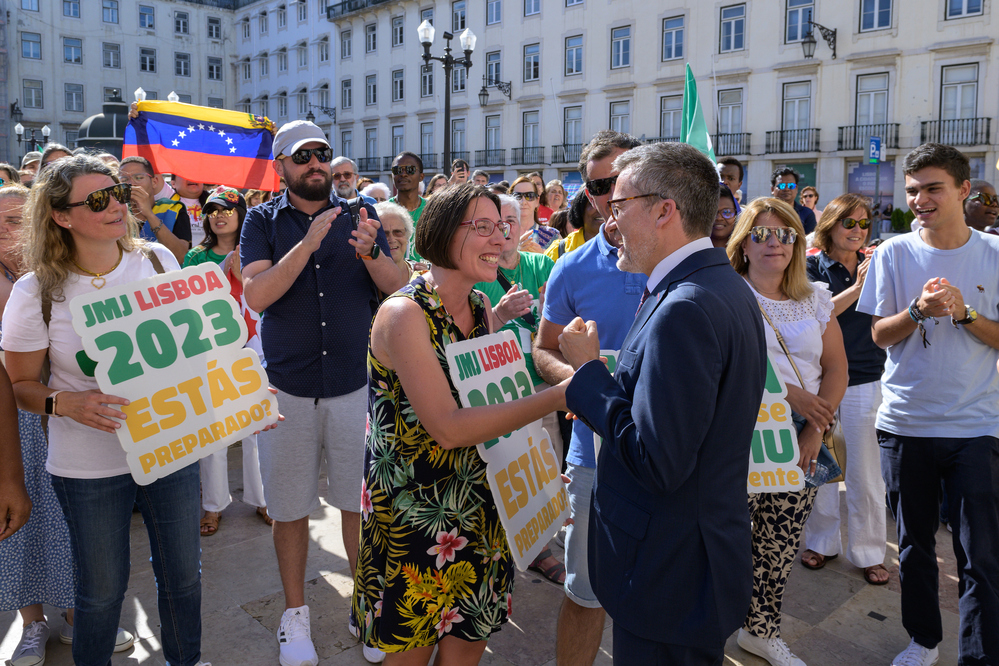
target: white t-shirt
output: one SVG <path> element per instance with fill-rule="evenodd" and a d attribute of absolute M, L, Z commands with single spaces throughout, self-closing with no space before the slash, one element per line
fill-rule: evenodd
<path fill-rule="evenodd" d="M 779 329 L 801 375 L 805 385 L 800 385 L 793 367 L 781 347 L 774 331 L 764 319 L 764 326 L 768 352 L 775 362 L 786 384 L 797 386 L 813 394 L 817 394 L 821 385 L 822 371 L 820 361 L 823 349 L 822 336 L 830 319 L 833 308 L 832 295 L 824 283 L 811 283 L 814 288 L 811 295 L 800 301 L 790 300 L 779 301 L 770 299 L 757 292 L 747 281 L 757 299 L 775 326 Z"/>
<path fill-rule="evenodd" d="M 999 353 L 959 326 L 955 328 L 946 317 L 924 322 L 928 346 L 924 347 L 919 330 L 889 348 L 882 383 L 883 400 L 876 421 L 877 428 L 902 436 L 964 438 L 999 435 L 999 376 L 995 370 Z M 858 301 L 857 311 L 881 317 L 889 317 L 906 310 L 930 279 L 941 277 L 960 289 L 964 301 L 984 317 L 994 321 L 999 320 L 999 237 L 972 230 L 969 240 L 962 247 L 951 250 L 936 249 L 923 242 L 919 231 L 894 237 L 877 248 Z"/>
<path fill-rule="evenodd" d="M 42 316 L 37 281 L 33 272 L 17 280 L 4 311 L 1 345 L 7 352 L 29 352 L 48 349 L 51 367 L 50 389 L 69 391 L 85 391 L 99 388 L 95 378 L 86 375 L 76 357 L 83 352 L 82 341 L 72 326 L 69 304 L 75 296 L 96 291 L 89 277 L 71 273 L 63 288 L 65 299 L 60 302 L 53 301 L 49 326 L 45 326 Z M 80 424 L 68 417 L 49 419 L 49 442 L 46 469 L 50 474 L 71 478 L 103 478 L 129 473 L 126 456 L 117 436 Z M 106 286 L 111 287 L 155 275 L 156 271 L 151 262 L 139 250 L 124 254 L 118 267 L 106 276 Z M 179 266 L 173 254 L 161 244 L 150 244 L 166 271 L 178 270 Z"/>

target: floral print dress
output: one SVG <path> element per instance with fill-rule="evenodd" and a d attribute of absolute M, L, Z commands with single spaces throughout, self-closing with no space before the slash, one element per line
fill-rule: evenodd
<path fill-rule="evenodd" d="M 365 644 L 391 653 L 431 646 L 447 635 L 470 641 L 485 640 L 507 620 L 512 602 L 514 564 L 487 480 L 486 467 L 474 446 L 446 450 L 436 444 L 418 419 L 395 372 L 382 366 L 368 348 L 369 398 L 364 475 L 361 502 L 362 523 L 352 606 Z M 466 339 L 444 307 L 435 291 L 419 276 L 392 296 L 412 299 L 423 308 L 434 348 L 457 404 L 461 401 L 450 377 L 445 351 L 446 344 Z M 469 339 L 488 334 L 487 314 L 482 295 L 474 290 L 469 298 L 475 321 Z"/>

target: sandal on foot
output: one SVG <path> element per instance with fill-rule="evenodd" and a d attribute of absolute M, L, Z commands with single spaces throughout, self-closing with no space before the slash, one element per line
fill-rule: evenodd
<path fill-rule="evenodd" d="M 889 582 L 889 578 L 886 574 L 885 579 L 881 580 L 874 574 L 879 571 L 883 571 L 887 574 L 889 573 L 886 567 L 882 563 L 864 568 L 864 576 L 867 583 L 873 585 L 885 585 Z"/>
<path fill-rule="evenodd" d="M 541 562 L 550 557 L 554 557 L 550 548 L 547 548 L 541 552 L 529 566 L 528 570 L 537 572 L 554 584 L 559 585 L 564 585 L 565 568 L 564 564 L 556 560 L 556 564 L 546 569 L 541 566 Z"/>
<path fill-rule="evenodd" d="M 266 507 L 258 507 L 256 510 L 257 515 L 259 515 L 267 526 L 273 526 L 274 520 L 268 515 Z"/>
<path fill-rule="evenodd" d="M 821 569 L 826 565 L 827 561 L 832 560 L 838 557 L 839 554 L 827 556 L 823 555 L 809 549 L 802 553 L 800 560 L 802 565 L 808 569 L 815 570 Z M 811 560 L 811 563 L 805 560 Z"/>
<path fill-rule="evenodd" d="M 218 530 L 221 517 L 221 513 L 217 512 L 206 511 L 200 523 L 201 535 L 202 537 L 214 535 Z"/>

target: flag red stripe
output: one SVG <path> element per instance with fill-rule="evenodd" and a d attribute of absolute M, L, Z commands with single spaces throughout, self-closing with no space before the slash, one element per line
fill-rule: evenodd
<path fill-rule="evenodd" d="M 172 173 L 194 182 L 216 184 L 243 189 L 258 189 L 276 192 L 279 188 L 279 177 L 268 160 L 233 156 L 215 156 L 197 152 L 168 148 L 161 145 L 133 145 L 125 144 L 123 148 L 123 158 L 136 155 L 149 159 L 157 173 Z"/>

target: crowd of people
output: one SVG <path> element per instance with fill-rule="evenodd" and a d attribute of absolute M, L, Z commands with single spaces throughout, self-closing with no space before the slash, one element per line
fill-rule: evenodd
<path fill-rule="evenodd" d="M 892 664 L 926 666 L 936 663 L 942 636 L 934 545 L 941 518 L 952 532 L 960 579 L 960 665 L 999 661 L 999 410 L 999 233 L 994 229 L 999 202 L 990 183 L 971 179 L 968 158 L 952 147 L 925 143 L 903 160 L 906 196 L 918 229 L 878 244 L 871 200 L 848 192 L 818 207 L 819 193 L 788 166 L 773 171 L 770 196 L 743 201 L 743 165 L 729 156 L 716 165 L 687 144 L 644 144 L 631 135 L 601 130 L 583 148 L 578 169 L 586 186 L 570 201 L 562 183 L 532 172 L 498 184 L 460 159 L 426 182 L 421 156 L 405 150 L 392 160 L 392 183 L 363 182 L 352 159 L 335 155 L 319 126 L 292 120 L 274 135 L 272 164 L 283 185 L 276 193 L 191 182 L 140 157 L 81 154 L 54 143 L 15 166 L 0 164 L 0 345 L 0 611 L 19 611 L 23 628 L 12 666 L 40 666 L 51 631 L 42 604 L 66 609 L 59 635 L 80 665 L 102 666 L 136 640 L 118 621 L 129 577 L 129 528 L 133 509 L 141 512 L 151 546 L 164 656 L 171 666 L 202 666 L 200 540 L 218 533 L 230 496 L 225 449 L 145 486 L 134 482 L 117 438 L 127 398 L 102 393 L 69 313 L 72 297 L 208 261 L 222 268 L 240 312 L 258 323 L 247 344 L 262 357 L 283 421 L 242 440 L 243 499 L 271 526 L 285 604 L 276 637 L 282 666 L 318 665 L 305 589 L 310 516 L 320 508 L 320 476 L 328 474 L 325 502 L 339 511 L 354 589 L 347 625 L 370 663 L 415 664 L 475 664 L 514 608 L 514 562 L 476 445 L 541 420 L 563 470 L 572 519 L 563 529 L 564 562 L 544 546 L 529 568 L 564 590 L 555 644 L 558 664 L 593 664 L 608 613 L 614 621 L 614 661 L 631 664 L 721 664 L 726 638 L 776 666 L 804 666 L 781 636 L 782 601 L 792 566 L 819 569 L 842 553 L 870 585 L 886 585 L 886 503 L 898 526 L 902 623 L 912 640 Z M 511 330 L 521 346 L 534 393 L 512 402 L 463 408 L 443 351 L 448 343 Z M 770 358 L 786 384 L 805 486 L 789 492 L 746 492 L 751 444 Z M 819 475 L 831 432 L 842 438 L 846 515 L 841 517 L 840 487 Z M 615 355 L 614 373 L 600 360 Z"/>

